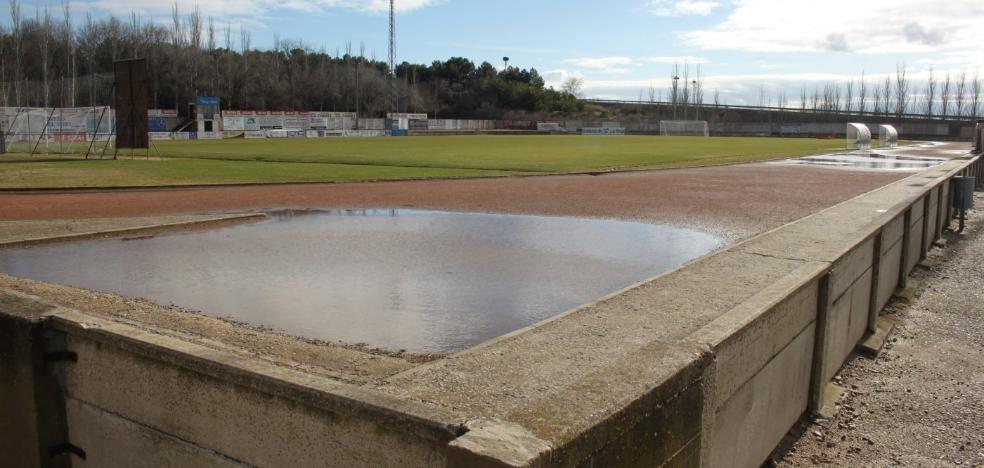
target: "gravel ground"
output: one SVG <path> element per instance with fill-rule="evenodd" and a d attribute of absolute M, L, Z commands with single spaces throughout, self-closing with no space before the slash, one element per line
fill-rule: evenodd
<path fill-rule="evenodd" d="M 976 194 L 977 210 L 971 211 L 967 228 L 963 234 L 947 233 L 947 248 L 933 250 L 934 265 L 928 269 L 919 268 L 915 276 L 920 285 L 911 304 L 894 303 L 888 311 L 897 317 L 897 326 L 881 355 L 875 359 L 859 357 L 848 363 L 837 378 L 847 391 L 840 401 L 840 411 L 833 420 L 817 420 L 801 425 L 795 432 L 798 437 L 787 452 L 776 457 L 779 466 L 984 466 L 984 232 L 984 194 Z"/>

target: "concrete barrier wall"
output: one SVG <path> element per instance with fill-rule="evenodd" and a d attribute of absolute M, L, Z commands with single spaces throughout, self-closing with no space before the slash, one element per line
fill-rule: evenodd
<path fill-rule="evenodd" d="M 55 375 L 62 393 L 65 410 L 62 421 L 38 429 L 39 436 L 64 431 L 40 451 L 47 452 L 70 441 L 78 450 L 58 457 L 74 466 L 298 466 L 394 466 L 443 466 L 446 445 L 463 431 L 452 416 L 409 402 L 395 400 L 370 391 L 266 363 L 72 311 L 58 310 L 48 317 L 47 340 L 57 342 L 58 353 L 73 356 L 66 364 L 32 363 Z M 22 466 L 46 466 L 44 458 L 40 464 L 27 462 Z M 30 413 L 29 408 L 9 413 Z M 0 428 L 0 435 L 7 436 L 7 428 Z"/>
<path fill-rule="evenodd" d="M 571 349 L 561 342 L 564 354 L 535 356 L 545 361 L 568 362 L 570 355 L 613 354 L 602 367 L 503 367 L 520 392 L 538 388 L 542 379 L 571 378 L 572 384 L 533 398 L 510 399 L 508 389 L 496 388 L 497 397 L 465 387 L 487 385 L 462 373 L 471 359 L 505 359 L 527 335 L 538 350 L 588 329 L 596 343 L 607 343 L 601 330 L 610 320 L 575 324 L 576 312 L 445 360 L 402 373 L 381 387 L 353 384 L 128 324 L 58 307 L 14 291 L 0 291 L 0 398 L 0 449 L 25 466 L 131 466 L 149 463 L 185 466 L 281 465 L 304 466 L 637 466 L 646 465 L 759 466 L 804 412 L 818 409 L 826 385 L 864 337 L 873 331 L 879 312 L 953 216 L 947 205 L 950 176 L 980 170 L 981 161 L 956 160 L 766 233 L 615 296 L 604 304 L 609 315 L 631 321 L 639 307 L 685 315 L 682 329 L 646 332 L 627 327 L 640 343 L 624 356 L 597 349 Z M 753 261 L 783 269 L 766 275 L 743 271 Z M 435 377 L 448 368 L 458 383 L 448 387 Z"/>
<path fill-rule="evenodd" d="M 690 336 L 688 340 L 709 345 L 715 358 L 709 367 L 703 421 L 702 466 L 759 466 L 805 412 L 818 409 L 826 386 L 863 338 L 874 331 L 878 314 L 950 221 L 945 206 L 949 179 L 968 164 L 956 163 L 930 177 L 924 185 L 905 181 L 851 201 L 734 248 L 763 255 L 802 258 L 805 265 Z M 851 205 L 860 205 L 858 212 L 867 214 L 857 222 L 865 227 L 840 238 L 819 239 L 817 226 L 832 222 L 851 224 Z M 800 253 L 769 245 L 782 238 L 785 230 L 807 247 Z M 971 170 L 980 170 L 980 160 L 971 165 Z"/>
<path fill-rule="evenodd" d="M 880 235 L 880 248 L 879 273 L 876 288 L 875 307 L 876 311 L 883 309 L 888 303 L 899 285 L 900 279 L 899 273 L 902 267 L 902 257 L 904 237 L 903 236 L 905 217 L 900 215 L 888 223 L 883 229 Z"/>

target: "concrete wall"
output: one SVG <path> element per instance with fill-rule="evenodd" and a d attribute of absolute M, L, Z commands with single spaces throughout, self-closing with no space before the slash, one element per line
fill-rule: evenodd
<path fill-rule="evenodd" d="M 715 357 L 708 380 L 712 387 L 705 402 L 703 466 L 759 466 L 804 412 L 820 407 L 823 390 L 863 338 L 872 333 L 879 313 L 948 223 L 947 211 L 942 209 L 949 179 L 965 165 L 956 165 L 922 185 L 908 183 L 905 197 L 896 186 L 856 199 L 735 248 L 753 251 L 761 255 L 788 256 L 793 252 L 769 244 L 781 239 L 782 231 L 787 230 L 809 248 L 795 254 L 806 261 L 801 269 L 706 326 L 689 338 L 710 345 Z M 853 212 L 864 213 L 867 206 L 883 206 L 874 223 L 867 222 L 870 216 L 860 219 L 865 228 L 831 242 L 815 237 L 816 227 L 828 222 L 851 223 L 846 216 Z M 888 208 L 882 202 L 898 197 Z M 981 170 L 979 160 L 970 170 Z"/>
<path fill-rule="evenodd" d="M 135 466 L 383 466 L 402 467 L 443 465 L 446 445 L 463 430 L 452 416 L 410 402 L 398 401 L 357 387 L 325 379 L 315 380 L 310 375 L 191 343 L 72 311 L 62 310 L 47 316 L 47 333 L 60 335 L 58 351 L 77 357 L 56 371 L 65 410 L 61 418 L 40 429 L 41 434 L 62 434 L 59 440 L 44 443 L 41 453 L 69 441 L 79 452 L 60 458 L 71 461 L 72 466 L 124 467 Z M 17 442 L 15 453 L 25 453 L 20 466 L 45 466 L 44 452 L 39 462 Z M 8 454 L 16 443 L 4 437 L 0 443 Z M 32 410 L 4 411 L 8 414 L 32 414 Z M 42 303 L 25 299 L 25 304 L 40 308 Z M 35 362 L 24 369 L 40 366 Z"/>
<path fill-rule="evenodd" d="M 355 384 L 131 324 L 46 304 L 45 299 L 0 290 L 0 450 L 21 466 L 236 466 L 241 464 L 272 466 L 759 466 L 804 412 L 817 409 L 825 387 L 862 339 L 873 330 L 879 312 L 951 218 L 947 203 L 949 177 L 980 170 L 980 160 L 955 160 L 828 209 L 715 254 L 589 306 L 446 359 L 403 372 L 381 384 Z M 680 323 L 663 323 L 649 332 L 608 319 L 651 321 L 641 310 L 680 316 Z M 571 348 L 590 341 L 566 340 L 574 333 L 585 333 L 601 348 Z M 506 376 L 514 389 L 487 381 Z M 554 364 L 549 368 L 521 360 L 533 358 Z M 575 361 L 571 356 L 588 356 L 596 361 Z"/>

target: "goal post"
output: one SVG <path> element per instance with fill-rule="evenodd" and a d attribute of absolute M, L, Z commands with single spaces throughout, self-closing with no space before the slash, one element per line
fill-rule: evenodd
<path fill-rule="evenodd" d="M 9 107 L 0 108 L 0 136 L 5 144 L 2 152 L 16 154 L 99 154 L 107 149 L 111 149 L 115 139 L 112 131 L 116 113 L 108 106 L 94 106 L 74 108 L 43 108 Z"/>
<path fill-rule="evenodd" d="M 665 120 L 660 122 L 660 135 L 669 136 L 690 136 L 709 137 L 709 127 L 707 121 L 697 120 Z"/>

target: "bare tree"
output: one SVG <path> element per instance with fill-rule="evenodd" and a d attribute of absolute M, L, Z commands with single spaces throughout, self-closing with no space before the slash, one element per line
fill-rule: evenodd
<path fill-rule="evenodd" d="M 176 47 L 183 45 L 183 38 L 182 23 L 177 2 L 173 2 L 171 11 L 172 15 L 172 27 L 171 31 L 172 45 Z"/>
<path fill-rule="evenodd" d="M 13 38 L 14 60 L 14 66 L 12 78 L 14 91 L 14 105 L 19 106 L 23 105 L 22 95 L 23 93 L 23 88 L 20 83 L 20 78 L 22 74 L 22 56 L 23 52 L 22 47 L 22 28 L 20 6 L 17 0 L 10 0 L 11 30 Z"/>
<path fill-rule="evenodd" d="M 932 66 L 929 71 L 925 96 L 925 116 L 928 118 L 932 118 L 934 114 L 934 110 L 936 98 L 937 85 Z"/>
<path fill-rule="evenodd" d="M 8 100 L 9 86 L 10 82 L 7 78 L 7 38 L 8 36 L 3 24 L 0 24 L 0 106 L 7 107 L 8 105 Z"/>
<path fill-rule="evenodd" d="M 866 113 L 867 103 L 867 94 L 868 88 L 865 79 L 865 74 L 863 70 L 859 83 L 858 96 L 858 103 L 857 108 L 859 113 L 862 114 Z"/>
<path fill-rule="evenodd" d="M 215 29 L 214 20 L 210 15 L 207 20 L 207 37 L 206 41 L 207 47 L 206 47 L 209 52 L 213 52 L 216 47 L 216 33 Z"/>
<path fill-rule="evenodd" d="M 882 99 L 881 88 L 876 85 L 873 86 L 872 107 L 872 114 L 877 115 L 882 112 Z"/>
<path fill-rule="evenodd" d="M 945 75 L 945 76 L 940 89 L 940 114 L 944 119 L 950 114 L 950 98 L 952 83 L 950 72 Z"/>
<path fill-rule="evenodd" d="M 68 89 L 62 91 L 62 105 L 67 105 L 71 107 L 76 107 L 76 97 L 77 87 L 76 80 L 77 76 L 76 57 L 75 42 L 73 39 L 73 27 L 71 19 L 69 2 L 66 0 L 63 4 L 63 29 L 62 33 L 63 37 L 65 52 L 65 71 L 70 75 L 70 79 Z M 67 103 L 65 100 L 66 94 L 68 98 Z"/>
<path fill-rule="evenodd" d="M 974 77 L 971 83 L 971 117 L 976 119 L 981 113 L 980 109 L 981 101 L 980 102 L 981 94 L 981 79 L 978 73 L 975 73 Z"/>
<path fill-rule="evenodd" d="M 715 108 L 721 107 L 720 106 L 720 97 L 718 89 L 715 88 L 713 96 L 713 101 Z"/>
<path fill-rule="evenodd" d="M 583 79 L 576 77 L 572 76 L 564 80 L 561 87 L 562 91 L 565 93 L 575 97 L 581 97 L 583 93 L 583 87 L 584 83 Z"/>
<path fill-rule="evenodd" d="M 692 82 L 693 86 L 693 102 L 695 107 L 694 120 L 699 120 L 700 118 L 699 113 L 700 109 L 703 105 L 704 98 L 703 81 L 700 64 L 696 68 L 695 78 Z"/>
<path fill-rule="evenodd" d="M 907 78 L 907 67 L 905 63 L 897 65 L 896 75 L 895 104 L 895 111 L 897 119 L 901 119 L 906 112 L 909 104 L 909 100 L 910 84 Z"/>
<path fill-rule="evenodd" d="M 53 29 L 50 12 L 46 6 L 43 11 L 43 16 L 38 11 L 38 21 L 41 25 L 41 34 L 40 43 L 42 78 L 43 107 L 51 107 L 50 96 L 50 82 L 51 78 L 50 67 L 50 57 L 51 41 Z"/>
<path fill-rule="evenodd" d="M 887 115 L 893 112 L 893 85 L 891 77 L 888 75 L 886 75 L 883 83 L 882 98 L 884 101 L 882 108 L 883 114 Z"/>
<path fill-rule="evenodd" d="M 249 56 L 251 52 L 251 33 L 240 24 L 240 44 L 242 63 L 242 76 L 250 76 Z M 246 98 L 249 85 L 249 80 L 243 80 L 240 92 L 240 105 L 245 107 L 247 104 Z"/>
<path fill-rule="evenodd" d="M 188 32 L 190 44 L 192 48 L 197 50 L 202 48 L 202 19 L 200 7 L 196 5 L 187 18 Z"/>
<path fill-rule="evenodd" d="M 853 77 L 847 81 L 845 90 L 844 103 L 844 112 L 848 114 L 852 114 L 854 103 L 854 82 Z"/>
<path fill-rule="evenodd" d="M 682 75 L 681 78 L 684 86 L 678 90 L 678 98 L 682 101 L 684 106 L 683 113 L 683 119 L 686 121 L 689 110 L 691 96 L 690 95 L 690 70 L 689 63 L 684 62 Z"/>
<path fill-rule="evenodd" d="M 954 100 L 955 110 L 955 115 L 958 119 L 964 115 L 965 98 L 967 83 L 966 71 L 962 71 L 959 75 L 956 83 Z"/>
<path fill-rule="evenodd" d="M 831 82 L 825 82 L 823 88 L 822 95 L 821 110 L 828 112 L 836 112 L 836 103 L 835 94 L 834 90 L 836 85 Z"/>

